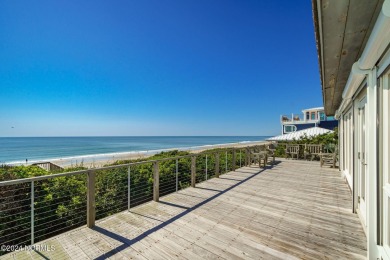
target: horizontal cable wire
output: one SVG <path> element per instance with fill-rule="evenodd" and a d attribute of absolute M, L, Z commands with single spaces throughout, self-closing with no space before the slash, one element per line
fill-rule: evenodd
<path fill-rule="evenodd" d="M 86 223 L 86 220 L 79 222 L 71 226 L 62 228 L 60 229 L 55 230 L 51 232 L 47 233 L 44 234 L 39 236 L 35 236 L 35 239 L 38 240 L 38 238 L 45 236 L 47 236 L 53 233 L 57 232 L 61 230 L 68 229 L 72 229 L 72 227 L 77 226 L 79 226 L 81 224 Z"/>
<path fill-rule="evenodd" d="M 9 242 L 8 243 L 12 241 L 14 241 L 21 238 L 26 236 L 30 236 L 31 235 L 30 232 L 28 234 L 15 238 L 14 239 L 5 241 L 5 242 Z M 7 243 L 2 243 L 5 244 Z"/>
<path fill-rule="evenodd" d="M 66 223 L 64 222 L 60 223 L 54 225 L 50 225 L 49 227 L 34 231 L 36 232 L 34 233 L 41 233 L 48 229 L 52 229 L 54 227 L 61 225 L 66 225 Z M 67 227 L 71 227 L 75 225 L 74 224 L 72 225 L 67 226 Z M 85 221 L 87 220 L 83 220 L 83 222 Z"/>
<path fill-rule="evenodd" d="M 72 202 L 72 200 L 64 200 L 56 203 L 51 203 L 48 205 L 39 207 L 35 206 L 34 209 L 36 211 L 40 210 L 44 208 L 50 207 L 62 204 L 68 204 L 63 202 Z M 86 197 L 83 202 L 82 200 L 82 203 L 81 203 L 79 204 L 83 204 L 83 203 L 86 204 L 86 199 L 87 201 Z M 43 202 L 46 203 L 50 203 L 48 202 Z"/>
<path fill-rule="evenodd" d="M 138 204 L 135 206 L 138 206 L 139 205 L 153 200 L 152 196 L 151 198 L 148 198 L 140 201 L 134 202 L 134 203 Z M 136 207 L 133 205 L 131 205 L 131 207 Z"/>
<path fill-rule="evenodd" d="M 29 211 L 18 212 L 10 215 L 10 216 L 6 216 L 0 217 L 0 219 L 6 218 L 11 216 L 23 214 L 26 213 L 31 212 L 31 210 L 27 210 Z"/>
<path fill-rule="evenodd" d="M 1 238 L 7 237 L 15 234 L 29 230 L 31 230 L 30 226 L 29 228 L 28 228 L 18 231 L 11 233 L 1 236 Z"/>
<path fill-rule="evenodd" d="M 38 218 L 37 219 L 35 222 L 36 223 L 48 218 L 55 217 L 62 218 L 58 216 L 56 212 L 55 214 L 44 217 Z M 76 208 L 70 210 L 74 210 L 83 209 L 87 207 L 86 205 Z"/>
<path fill-rule="evenodd" d="M 16 229 L 20 227 L 21 226 L 26 225 L 24 226 L 29 226 L 28 229 L 30 229 L 30 222 L 25 222 L 27 223 L 24 223 L 18 226 L 13 226 L 6 229 L 4 229 L 0 230 L 0 232 L 4 232 L 4 231 L 12 229 Z"/>
<path fill-rule="evenodd" d="M 22 202 L 23 201 L 31 201 L 31 198 L 28 198 L 26 199 L 15 201 L 6 202 L 6 203 L 1 202 L 1 206 L 3 206 L 7 204 L 18 203 Z"/>
<path fill-rule="evenodd" d="M 8 209 L 2 210 L 0 210 L 0 214 L 2 212 L 4 212 L 17 209 L 26 207 L 30 207 L 30 204 L 25 204 L 27 205 L 21 205 L 23 206 Z"/>
<path fill-rule="evenodd" d="M 53 220 L 49 221 L 47 221 L 43 223 L 36 225 L 33 226 L 36 228 L 43 226 L 41 225 L 46 225 L 52 223 L 54 223 L 58 221 L 63 221 L 57 225 L 61 225 L 60 224 L 66 225 L 66 222 L 71 220 L 81 218 L 81 217 L 84 218 L 84 216 L 79 216 L 71 218 L 68 218 L 71 216 L 67 217 L 66 217 Z M 46 228 L 41 229 L 38 231 L 47 230 L 45 229 L 50 229 L 55 226 L 58 226 L 56 225 L 51 225 Z"/>

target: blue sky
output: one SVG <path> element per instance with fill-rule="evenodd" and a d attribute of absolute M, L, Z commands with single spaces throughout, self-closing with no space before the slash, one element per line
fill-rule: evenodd
<path fill-rule="evenodd" d="M 87 1 L 33 1 L 3 0 L 0 4 L 0 136 L 72 136 L 127 135 L 275 135 L 280 133 L 280 114 L 300 113 L 303 108 L 322 106 L 321 90 L 310 1 L 205 0 Z"/>

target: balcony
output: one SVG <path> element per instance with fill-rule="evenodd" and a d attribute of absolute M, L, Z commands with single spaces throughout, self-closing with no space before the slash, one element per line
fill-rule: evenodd
<path fill-rule="evenodd" d="M 288 123 L 301 122 L 305 120 L 298 115 L 289 115 L 291 116 L 285 115 L 281 115 L 281 122 L 284 123 Z"/>
<path fill-rule="evenodd" d="M 303 124 L 316 123 L 320 122 L 320 118 L 312 119 L 306 119 L 299 115 L 289 115 L 291 116 L 285 115 L 281 115 L 280 119 L 282 124 L 284 125 L 293 124 Z M 323 117 L 323 121 L 325 121 L 327 120 L 326 116 L 324 119 Z"/>
<path fill-rule="evenodd" d="M 82 226 L 39 242 L 35 244 L 52 250 L 19 251 L 3 255 L 0 259 L 128 259 L 132 258 L 163 259 L 181 258 L 194 259 L 236 258 L 293 259 L 366 259 L 366 237 L 357 216 L 351 212 L 352 199 L 350 191 L 336 170 L 328 168 L 320 168 L 319 162 L 278 159 L 276 164 L 260 168 L 256 165 L 244 166 L 220 175 L 215 171 L 207 178 L 199 179 L 198 175 L 194 176 L 195 187 L 182 188 L 169 194 L 112 215 L 97 220 L 93 228 Z M 221 168 L 229 169 L 232 165 L 221 163 Z M 160 182 L 160 195 L 163 187 Z"/>

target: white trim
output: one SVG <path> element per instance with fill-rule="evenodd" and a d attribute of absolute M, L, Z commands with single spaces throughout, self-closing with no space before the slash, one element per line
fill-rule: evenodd
<path fill-rule="evenodd" d="M 347 182 L 347 183 L 349 186 L 351 190 L 352 192 L 353 190 L 353 182 L 352 182 L 353 180 L 352 175 L 347 171 L 349 170 L 346 170 L 342 172 Z"/>
<path fill-rule="evenodd" d="M 376 197 L 377 193 L 377 175 L 376 177 L 377 169 L 377 95 L 378 91 L 377 84 L 377 71 L 375 67 L 368 75 L 367 86 L 367 114 L 366 129 L 367 139 L 366 146 L 367 154 L 366 158 L 367 166 L 367 196 L 367 210 L 370 214 L 367 214 L 368 256 L 369 259 L 375 259 L 378 257 L 379 253 L 377 249 L 377 201 Z"/>
<path fill-rule="evenodd" d="M 290 124 L 288 125 L 284 125 L 284 133 L 287 134 L 288 133 L 292 133 L 297 131 L 297 127 L 294 125 Z M 291 131 L 286 131 L 286 127 L 288 127 L 289 126 L 294 127 L 292 129 L 294 130 Z"/>
<path fill-rule="evenodd" d="M 340 141 L 339 139 L 340 149 L 340 164 L 343 174 L 347 180 L 349 186 L 352 191 L 354 191 L 353 178 L 354 180 L 353 171 L 354 168 L 353 163 L 353 145 L 354 141 L 352 138 L 353 134 L 353 124 L 354 120 L 352 114 L 352 108 L 350 107 L 340 118 L 340 124 L 339 126 L 341 130 L 339 133 Z"/>
<path fill-rule="evenodd" d="M 382 226 L 383 233 L 383 250 L 381 250 L 381 255 L 386 256 L 390 260 L 390 223 L 389 208 L 390 206 L 388 200 L 390 197 L 390 172 L 389 174 L 390 166 L 389 158 L 390 150 L 390 121 L 389 117 L 390 105 L 390 84 L 389 79 L 390 75 L 389 74 L 382 76 L 383 96 L 383 112 L 382 116 L 383 124 L 383 134 L 382 138 L 383 144 L 382 158 L 383 166 L 383 194 L 382 198 L 383 202 L 382 204 L 383 210 L 382 214 L 383 220 L 382 219 L 383 227 Z"/>
<path fill-rule="evenodd" d="M 367 227 L 368 212 L 367 208 L 368 195 L 368 169 L 367 165 L 368 147 L 368 112 L 367 95 L 357 101 L 357 109 L 355 125 L 356 133 L 356 166 L 355 171 L 356 175 L 357 183 L 356 189 L 359 200 L 358 207 L 358 212 L 360 212 L 363 226 Z"/>
<path fill-rule="evenodd" d="M 389 48 L 383 58 L 378 65 L 378 75 L 382 75 L 390 65 L 390 48 Z"/>

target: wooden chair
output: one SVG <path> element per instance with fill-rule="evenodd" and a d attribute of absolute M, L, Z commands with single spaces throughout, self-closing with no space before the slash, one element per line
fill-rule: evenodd
<path fill-rule="evenodd" d="M 304 159 L 307 159 L 308 156 L 310 156 L 311 161 L 316 157 L 318 156 L 319 157 L 322 152 L 322 145 L 312 144 L 305 144 L 304 155 Z"/>
<path fill-rule="evenodd" d="M 276 146 L 275 144 L 271 144 L 266 147 L 267 153 L 267 163 L 271 163 L 273 166 L 275 163 L 275 154 Z"/>
<path fill-rule="evenodd" d="M 267 162 L 267 151 L 266 151 L 264 146 L 261 146 L 257 147 L 256 149 L 256 147 L 251 151 L 250 152 L 250 159 L 251 163 L 255 164 L 258 163 L 259 165 L 259 167 L 265 167 Z"/>
<path fill-rule="evenodd" d="M 288 158 L 289 156 L 293 159 L 295 155 L 296 159 L 298 159 L 299 155 L 299 145 L 291 145 L 287 144 L 286 147 L 285 153 L 285 157 Z"/>
<path fill-rule="evenodd" d="M 326 166 L 330 166 L 334 168 L 336 167 L 336 153 L 323 153 L 321 154 L 320 155 L 320 165 L 321 167 Z"/>
<path fill-rule="evenodd" d="M 334 146 L 334 152 L 332 153 L 321 153 L 320 156 L 320 165 L 322 168 L 325 164 L 325 166 L 330 166 L 334 168 L 336 168 L 336 164 L 338 160 L 338 147 L 336 146 Z M 328 147 L 328 151 L 333 149 L 329 149 Z"/>

